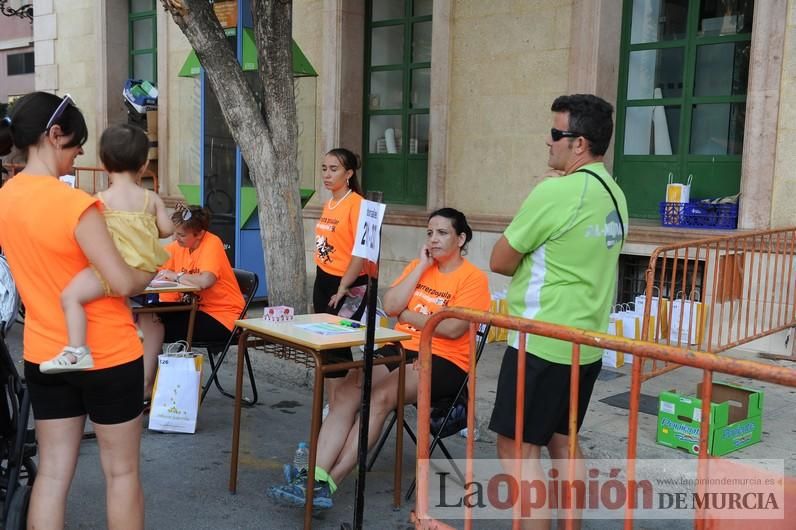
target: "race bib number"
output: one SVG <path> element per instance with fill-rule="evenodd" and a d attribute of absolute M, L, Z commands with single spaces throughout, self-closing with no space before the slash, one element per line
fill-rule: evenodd
<path fill-rule="evenodd" d="M 386 204 L 366 200 L 362 200 L 359 215 L 359 219 L 353 252 L 353 255 L 364 258 L 372 262 L 377 263 L 379 258 L 381 227 L 386 208 Z"/>

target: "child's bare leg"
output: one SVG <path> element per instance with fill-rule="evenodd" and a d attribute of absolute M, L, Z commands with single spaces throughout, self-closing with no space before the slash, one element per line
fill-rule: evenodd
<path fill-rule="evenodd" d="M 86 268 L 77 274 L 66 287 L 61 294 L 61 304 L 64 311 L 67 326 L 68 340 L 68 345 L 72 347 L 86 346 L 86 333 L 87 323 L 83 305 L 105 295 L 103 286 L 96 274 L 91 268 Z"/>

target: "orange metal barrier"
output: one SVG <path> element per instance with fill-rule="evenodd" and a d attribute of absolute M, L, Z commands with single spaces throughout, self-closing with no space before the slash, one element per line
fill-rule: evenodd
<path fill-rule="evenodd" d="M 73 169 L 76 180 L 75 186 L 91 194 L 104 190 L 109 186 L 108 176 L 104 169 L 99 167 L 75 166 Z M 155 193 L 159 192 L 158 176 L 149 169 L 147 169 L 142 176 L 142 181 L 148 179 L 152 181 L 152 189 Z M 22 164 L 4 164 L 12 177 L 24 167 Z"/>
<path fill-rule="evenodd" d="M 796 252 L 796 228 L 785 228 L 691 241 L 657 248 L 651 255 L 646 275 L 644 316 L 641 327 L 641 339 L 697 350 L 717 353 L 796 326 L 796 268 L 793 263 Z M 647 359 L 642 370 L 644 380 L 678 368 L 673 362 Z M 767 356 L 796 361 L 796 356 Z"/>
<path fill-rule="evenodd" d="M 453 528 L 429 515 L 429 458 L 431 395 L 431 339 L 438 324 L 446 318 L 456 318 L 470 322 L 470 360 L 468 398 L 465 484 L 472 484 L 473 474 L 475 407 L 477 368 L 475 361 L 475 332 L 479 323 L 521 331 L 520 337 L 517 374 L 517 391 L 515 432 L 523 432 L 525 364 L 525 333 L 559 339 L 572 343 L 573 366 L 579 365 L 580 345 L 585 345 L 628 352 L 640 360 L 648 359 L 688 366 L 703 370 L 703 386 L 699 444 L 699 463 L 697 479 L 702 481 L 707 475 L 709 418 L 713 389 L 712 374 L 718 372 L 792 387 L 796 387 L 796 370 L 749 361 L 717 356 L 712 354 L 643 341 L 638 341 L 549 323 L 466 309 L 452 308 L 432 315 L 423 330 L 420 342 L 417 435 L 417 488 L 416 507 L 412 517 L 416 528 L 429 529 Z M 628 423 L 627 469 L 627 484 L 632 484 L 635 478 L 638 432 L 638 419 L 642 378 L 642 362 L 633 362 Z M 569 425 L 569 460 L 576 458 L 577 436 L 578 370 L 571 370 Z M 694 526 L 699 529 L 708 528 L 731 527 L 736 521 L 713 521 L 703 516 L 701 507 L 696 514 Z M 624 529 L 632 530 L 633 516 L 632 502 L 625 509 Z M 465 502 L 464 509 L 465 529 L 472 529 L 472 508 Z M 792 500 L 796 495 L 796 489 L 791 480 L 785 492 Z M 514 446 L 516 460 L 521 459 L 520 442 L 517 438 Z M 520 528 L 520 518 L 515 516 L 513 528 Z M 777 519 L 768 523 L 768 528 L 776 528 Z M 574 466 L 570 466 L 570 484 L 574 477 Z M 570 528 L 573 520 L 565 519 L 565 527 Z M 515 510 L 519 509 L 519 503 L 515 503 Z M 793 507 L 786 512 L 792 515 Z"/>

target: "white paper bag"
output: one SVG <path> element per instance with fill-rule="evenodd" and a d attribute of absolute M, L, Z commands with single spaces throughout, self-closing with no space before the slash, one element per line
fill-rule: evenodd
<path fill-rule="evenodd" d="M 603 349 L 602 363 L 603 367 L 608 367 L 617 368 L 624 365 L 624 354 L 615 350 Z M 622 328 L 622 323 L 621 319 L 616 317 L 616 313 L 611 313 L 608 326 L 606 333 L 615 336 L 622 336 L 621 330 L 616 329 L 618 328 Z"/>
<path fill-rule="evenodd" d="M 669 299 L 658 296 L 652 296 L 649 301 L 650 307 L 650 318 L 649 331 L 647 340 L 653 342 L 658 342 L 661 337 L 668 337 L 668 313 Z M 639 339 L 643 336 L 641 333 L 645 309 L 647 300 L 645 295 L 637 295 L 634 301 L 634 312 L 640 319 L 639 331 L 637 335 Z M 657 290 L 656 286 L 653 290 L 653 293 Z"/>
<path fill-rule="evenodd" d="M 686 184 L 676 183 L 673 182 L 673 174 L 669 173 L 668 183 L 666 189 L 666 202 L 675 203 L 688 203 L 690 199 L 690 190 L 693 176 L 689 175 L 688 179 Z"/>
<path fill-rule="evenodd" d="M 672 315 L 671 330 L 669 336 L 671 345 L 696 345 L 701 343 L 706 319 L 706 314 L 704 304 L 699 301 L 698 292 L 695 300 L 693 295 L 687 299 L 681 298 L 677 299 L 672 302 Z"/>
<path fill-rule="evenodd" d="M 622 337 L 634 340 L 640 338 L 641 319 L 630 306 L 631 304 L 623 304 L 615 307 L 609 318 L 607 333 L 618 337 Z M 632 364 L 634 358 L 631 354 L 605 349 L 603 355 L 603 366 L 613 367 L 617 368 L 627 364 Z"/>
<path fill-rule="evenodd" d="M 622 336 L 626 338 L 635 340 L 641 338 L 640 334 L 642 318 L 637 315 L 634 310 L 628 308 L 618 314 L 622 322 Z M 624 357 L 624 362 L 627 364 L 633 364 L 633 355 L 625 352 Z"/>
<path fill-rule="evenodd" d="M 196 429 L 201 387 L 202 356 L 191 352 L 167 353 L 158 356 L 158 370 L 154 387 L 149 420 L 149 430 L 188 433 L 194 433 Z"/>

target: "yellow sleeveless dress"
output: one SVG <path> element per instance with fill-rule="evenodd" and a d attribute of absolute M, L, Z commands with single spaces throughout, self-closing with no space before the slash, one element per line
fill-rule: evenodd
<path fill-rule="evenodd" d="M 156 272 L 170 257 L 159 241 L 159 232 L 155 215 L 147 212 L 149 201 L 149 194 L 152 192 L 146 191 L 144 206 L 141 212 L 134 212 L 109 209 L 99 192 L 98 197 L 105 206 L 104 217 L 114 243 L 126 263 L 134 268 L 148 272 Z"/>

